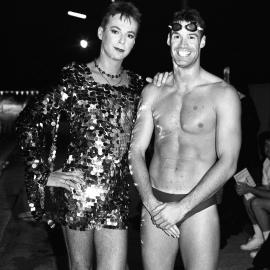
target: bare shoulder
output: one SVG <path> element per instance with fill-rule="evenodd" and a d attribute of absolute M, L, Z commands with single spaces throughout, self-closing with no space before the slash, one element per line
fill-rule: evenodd
<path fill-rule="evenodd" d="M 213 88 L 214 95 L 217 103 L 221 102 L 223 104 L 227 102 L 232 104 L 234 103 L 238 103 L 240 102 L 240 98 L 237 90 L 230 84 L 222 80 L 223 81 L 218 82 Z"/>
<path fill-rule="evenodd" d="M 156 99 L 161 93 L 162 91 L 162 87 L 158 87 L 151 83 L 149 83 L 144 87 L 142 92 L 141 97 L 145 102 L 149 102 L 153 103 Z"/>
<path fill-rule="evenodd" d="M 230 84 L 226 82 L 222 79 L 212 74 L 208 73 L 207 76 L 207 87 L 209 91 L 209 95 L 216 101 L 214 102 L 221 102 L 223 103 L 227 101 L 228 102 L 233 102 L 231 101 L 239 102 L 240 98 L 237 90 Z"/>

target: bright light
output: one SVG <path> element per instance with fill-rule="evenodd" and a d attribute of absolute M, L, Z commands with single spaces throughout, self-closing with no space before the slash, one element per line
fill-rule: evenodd
<path fill-rule="evenodd" d="M 83 48 L 87 48 L 88 46 L 88 41 L 83 39 L 80 41 L 80 46 Z"/>
<path fill-rule="evenodd" d="M 86 19 L 87 16 L 84 14 L 79 13 L 71 11 L 68 11 L 68 15 L 71 16 L 83 19 Z"/>

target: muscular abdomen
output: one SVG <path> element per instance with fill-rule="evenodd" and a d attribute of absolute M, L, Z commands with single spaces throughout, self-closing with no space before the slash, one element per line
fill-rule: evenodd
<path fill-rule="evenodd" d="M 157 136 L 155 142 L 155 147 L 153 157 L 150 166 L 150 176 L 153 186 L 163 191 L 170 193 L 188 193 L 200 180 L 209 168 L 212 166 L 216 159 L 216 153 L 215 149 L 214 136 L 213 132 L 205 134 L 186 134 L 183 130 L 176 129 L 164 136 Z"/>

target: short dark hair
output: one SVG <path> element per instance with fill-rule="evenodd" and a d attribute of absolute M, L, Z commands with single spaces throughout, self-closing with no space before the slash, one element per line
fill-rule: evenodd
<path fill-rule="evenodd" d="M 186 8 L 188 9 L 183 9 L 179 11 L 174 12 L 171 22 L 172 23 L 178 21 L 195 22 L 204 30 L 201 30 L 202 34 L 202 36 L 205 31 L 206 25 L 198 10 L 194 9 L 192 9 Z"/>
<path fill-rule="evenodd" d="M 141 14 L 139 10 L 133 3 L 129 2 L 119 1 L 115 1 L 110 4 L 105 11 L 101 21 L 101 27 L 105 28 L 108 22 L 110 16 L 113 16 L 117 14 L 120 14 L 120 18 L 124 17 L 129 19 L 132 18 L 138 23 L 138 26 L 140 26 L 141 20 Z"/>
<path fill-rule="evenodd" d="M 264 146 L 267 140 L 268 142 L 270 139 L 270 130 L 266 130 L 262 132 L 258 135 L 258 139 L 259 149 L 263 156 L 264 156 Z"/>

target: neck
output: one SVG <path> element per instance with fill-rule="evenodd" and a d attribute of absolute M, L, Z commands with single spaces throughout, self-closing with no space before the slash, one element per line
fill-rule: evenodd
<path fill-rule="evenodd" d="M 195 66 L 182 68 L 176 65 L 174 65 L 174 77 L 176 82 L 188 84 L 193 84 L 200 78 L 201 70 L 202 70 L 200 66 Z"/>
<path fill-rule="evenodd" d="M 96 57 L 96 62 L 99 66 L 101 68 L 106 72 L 110 74 L 119 74 L 121 72 L 122 68 L 122 61 L 117 61 L 107 57 L 105 58 L 104 56 L 100 55 L 97 59 Z"/>

